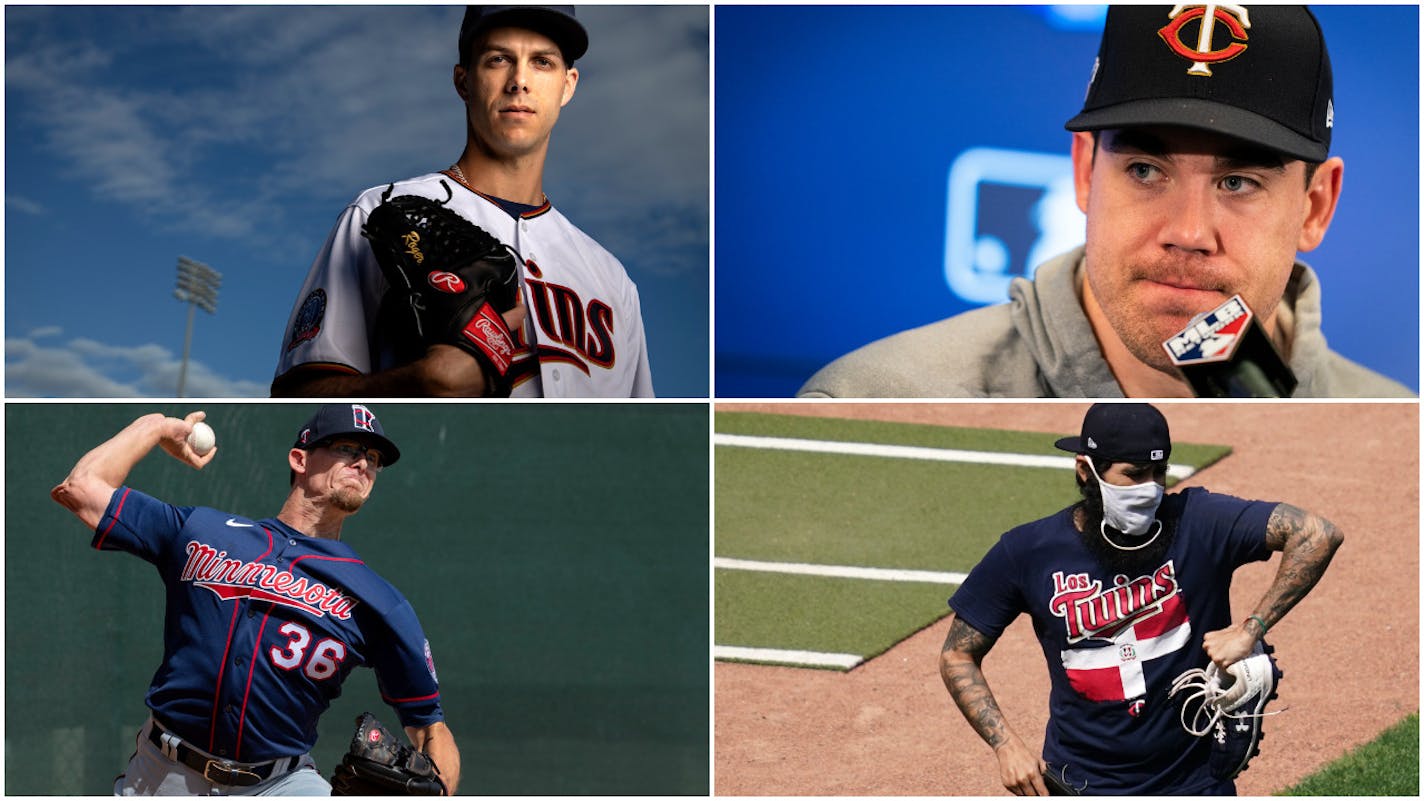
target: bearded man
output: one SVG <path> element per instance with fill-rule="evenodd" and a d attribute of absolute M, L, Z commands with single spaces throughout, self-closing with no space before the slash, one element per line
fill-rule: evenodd
<path fill-rule="evenodd" d="M 1019 795 L 1048 795 L 1054 786 L 1082 793 L 1235 795 L 1234 779 L 1259 750 L 1261 715 L 1280 675 L 1262 638 L 1319 581 L 1344 535 L 1326 519 L 1287 504 L 1241 499 L 1195 487 L 1168 495 L 1165 488 L 1171 442 L 1166 417 L 1148 404 L 1100 403 L 1087 410 L 1079 436 L 1059 439 L 1056 447 L 1075 454 L 1075 473 L 1083 500 L 1052 515 L 1006 532 L 948 601 L 954 615 L 940 658 L 940 673 L 960 712 L 994 751 L 1004 786 Z M 1050 713 L 1041 754 L 1035 754 L 1005 720 L 980 668 L 984 657 L 1020 613 L 1030 614 L 1050 672 Z M 1240 709 L 1201 726 L 1191 699 L 1173 689 L 1210 668 L 1234 677 L 1253 674 L 1259 693 Z M 1244 563 L 1268 559 L 1273 551 L 1283 552 L 1279 572 L 1261 599 L 1244 618 L 1233 618 L 1230 605 L 1231 574 Z"/>

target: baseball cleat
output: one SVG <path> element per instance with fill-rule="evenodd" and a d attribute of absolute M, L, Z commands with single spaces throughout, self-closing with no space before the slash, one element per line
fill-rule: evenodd
<path fill-rule="evenodd" d="M 1260 742 L 1264 737 L 1261 724 L 1263 716 L 1276 713 L 1265 711 L 1268 703 L 1278 697 L 1277 688 L 1283 674 L 1274 660 L 1272 647 L 1260 641 L 1251 655 L 1222 671 L 1213 664 L 1206 668 L 1186 671 L 1174 681 L 1169 697 L 1185 692 L 1180 717 L 1183 727 L 1190 733 L 1199 737 L 1210 733 L 1212 737 L 1210 768 L 1214 777 L 1222 780 L 1233 779 L 1246 769 L 1250 760 L 1260 752 Z"/>
<path fill-rule="evenodd" d="M 1262 722 L 1267 704 L 1278 697 L 1277 686 L 1283 675 L 1271 654 L 1273 649 L 1261 642 L 1260 652 L 1231 667 L 1230 671 L 1235 674 L 1239 665 L 1247 683 L 1246 691 L 1215 723 L 1210 764 L 1213 775 L 1221 779 L 1233 779 L 1246 769 L 1250 760 L 1260 753 L 1260 742 L 1264 737 Z"/>

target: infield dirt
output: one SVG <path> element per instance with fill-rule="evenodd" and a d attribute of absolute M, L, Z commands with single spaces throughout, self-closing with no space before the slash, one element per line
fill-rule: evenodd
<path fill-rule="evenodd" d="M 1288 502 L 1329 518 L 1345 532 L 1346 540 L 1320 583 L 1269 635 L 1285 674 L 1273 709 L 1290 709 L 1267 720 L 1261 754 L 1236 782 L 1241 795 L 1266 795 L 1291 785 L 1419 708 L 1419 455 L 1418 406 L 1413 403 L 1193 403 L 1160 403 L 1175 440 L 1232 445 L 1234 454 L 1184 483 L 1243 497 Z M 937 658 L 948 627 L 943 619 L 849 673 L 725 663 L 715 665 L 715 794 L 723 795 L 1006 795 L 993 755 L 956 710 L 937 673 Z M 1088 403 L 717 404 L 716 409 L 1076 434 Z M 1011 726 L 1036 750 L 1047 719 L 1048 674 L 1030 624 L 1023 616 L 1003 636 L 984 662 L 985 674 Z M 1235 573 L 1231 603 L 1239 620 L 1260 599 L 1279 565 L 1279 557 L 1245 566 Z"/>

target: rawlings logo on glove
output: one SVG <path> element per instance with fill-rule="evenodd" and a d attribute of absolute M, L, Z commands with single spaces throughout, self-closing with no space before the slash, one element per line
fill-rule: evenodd
<path fill-rule="evenodd" d="M 356 719 L 357 728 L 348 751 L 334 771 L 331 782 L 333 795 L 445 795 L 446 790 L 437 767 L 426 754 L 399 742 L 370 713 L 364 713 Z"/>
<path fill-rule="evenodd" d="M 518 293 L 518 259 L 512 249 L 446 206 L 452 196 L 449 185 L 441 181 L 448 195 L 444 202 L 410 194 L 392 197 L 393 183 L 382 196 L 382 203 L 371 211 L 362 230 L 391 289 L 382 308 L 382 324 L 396 327 L 394 339 L 406 343 L 420 355 L 432 344 L 454 344 L 474 356 L 483 368 L 491 395 L 508 396 L 511 389 L 508 373 L 516 351 L 515 338 L 501 315 L 516 306 Z"/>

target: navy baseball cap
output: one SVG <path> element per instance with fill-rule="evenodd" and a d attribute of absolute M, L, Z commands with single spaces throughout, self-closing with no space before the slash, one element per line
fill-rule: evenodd
<path fill-rule="evenodd" d="M 1114 461 L 1142 463 L 1164 461 L 1170 457 L 1171 443 L 1167 421 L 1160 411 L 1148 404 L 1130 403 L 1100 403 L 1092 405 L 1084 417 L 1080 436 L 1060 438 L 1054 445 L 1061 450 Z"/>
<path fill-rule="evenodd" d="M 1269 5 L 1244 7 L 1224 4 L 1200 6 L 1110 6 L 1082 111 L 1064 125 L 1074 132 L 1159 125 L 1179 126 L 1224 134 L 1304 161 L 1321 162 L 1327 158 L 1333 126 L 1333 78 L 1324 36 L 1314 15 L 1304 6 Z"/>
<path fill-rule="evenodd" d="M 570 65 L 585 54 L 589 45 L 587 31 L 576 18 L 574 6 L 468 6 L 463 19 L 459 39 L 460 64 L 469 65 L 471 43 L 482 33 L 493 28 L 512 27 L 528 29 L 547 36 L 558 45 L 566 62 Z"/>
<path fill-rule="evenodd" d="M 348 404 L 324 404 L 299 430 L 293 448 L 309 450 L 337 438 L 349 438 L 371 444 L 381 452 L 383 468 L 394 464 L 400 458 L 399 450 L 393 442 L 385 436 L 382 425 L 371 410 L 363 404 Z"/>

